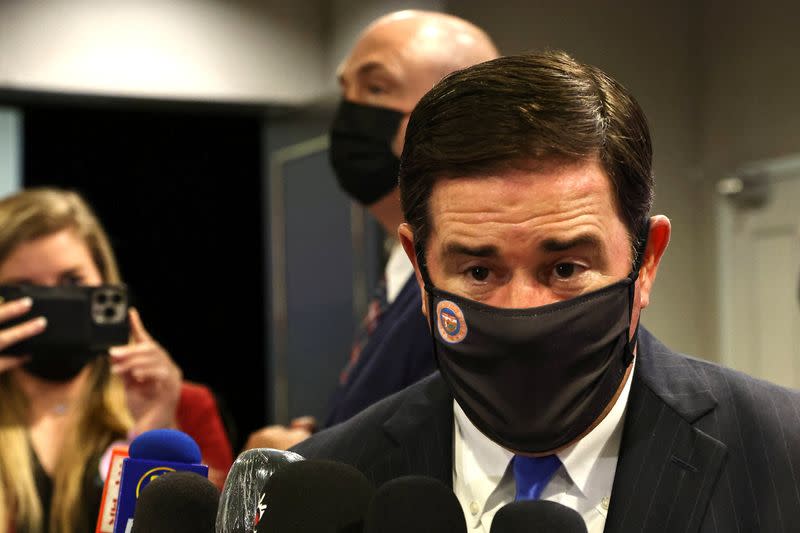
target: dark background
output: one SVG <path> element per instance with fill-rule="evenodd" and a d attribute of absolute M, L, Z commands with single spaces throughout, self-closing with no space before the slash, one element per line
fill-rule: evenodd
<path fill-rule="evenodd" d="M 262 183 L 261 116 L 237 110 L 185 106 L 180 110 L 152 108 L 38 102 L 23 105 L 24 187 L 50 185 L 77 190 L 88 200 L 108 232 L 124 279 L 151 335 L 166 348 L 183 371 L 186 379 L 207 384 L 217 395 L 223 412 L 229 414 L 228 424 L 236 453 L 249 433 L 266 421 L 265 316 L 264 216 Z"/>

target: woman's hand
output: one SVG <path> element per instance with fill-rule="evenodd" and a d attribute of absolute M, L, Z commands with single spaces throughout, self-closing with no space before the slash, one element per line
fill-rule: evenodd
<path fill-rule="evenodd" d="M 109 350 L 111 357 L 111 371 L 122 378 L 125 386 L 129 409 L 135 421 L 133 432 L 137 434 L 154 429 L 176 427 L 175 415 L 180 393 L 182 378 L 182 372 L 172 360 L 167 352 L 147 332 L 136 309 L 131 309 L 129 314 L 131 327 L 131 341 L 128 345 L 115 347 Z"/>
<path fill-rule="evenodd" d="M 5 351 L 8 347 L 41 333 L 46 327 L 46 318 L 38 317 L 6 329 L 0 329 L 0 351 Z M 0 304 L 0 323 L 22 315 L 29 311 L 32 305 L 32 301 L 29 297 Z M 24 356 L 8 356 L 2 355 L 0 359 L 0 373 L 4 372 L 22 365 L 29 359 Z"/>

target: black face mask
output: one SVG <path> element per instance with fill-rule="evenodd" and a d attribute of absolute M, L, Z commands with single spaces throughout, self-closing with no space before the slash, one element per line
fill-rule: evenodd
<path fill-rule="evenodd" d="M 371 205 L 391 192 L 397 185 L 399 166 L 399 160 L 391 150 L 391 143 L 398 131 L 404 113 L 390 109 L 373 106 L 368 106 L 342 100 L 338 109 L 331 128 L 329 157 L 340 187 L 355 200 L 364 205 Z"/>
<path fill-rule="evenodd" d="M 638 261 L 628 277 L 611 285 L 566 301 L 528 309 L 505 309 L 482 304 L 435 288 L 429 278 L 419 248 L 417 252 L 428 296 L 428 310 L 438 366 L 455 399 L 475 426 L 493 441 L 512 451 L 532 454 L 552 451 L 572 442 L 589 429 L 613 399 L 634 356 L 636 332 L 630 340 L 629 335 Z M 640 258 L 645 247 L 642 240 L 636 255 Z"/>
<path fill-rule="evenodd" d="M 76 377 L 86 365 L 92 362 L 98 355 L 90 352 L 86 347 L 78 348 L 58 348 L 50 347 L 44 352 L 30 354 L 31 359 L 22 367 L 25 371 L 42 379 L 54 382 L 67 382 Z"/>

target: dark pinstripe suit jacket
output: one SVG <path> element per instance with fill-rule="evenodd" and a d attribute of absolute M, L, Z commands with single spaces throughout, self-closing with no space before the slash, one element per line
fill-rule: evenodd
<path fill-rule="evenodd" d="M 722 367 L 674 353 L 642 329 L 619 458 L 605 532 L 800 532 L 800 392 L 790 391 Z M 377 404 L 347 422 L 320 433 L 296 447 L 296 451 L 308 458 L 327 458 L 355 465 L 377 485 L 390 479 L 411 474 L 430 476 L 452 485 L 453 416 L 451 395 L 438 373 Z"/>

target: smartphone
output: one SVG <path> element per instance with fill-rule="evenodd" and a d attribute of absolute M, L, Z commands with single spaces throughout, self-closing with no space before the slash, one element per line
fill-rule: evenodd
<path fill-rule="evenodd" d="M 0 303 L 27 297 L 32 299 L 32 307 L 28 313 L 0 324 L 0 328 L 4 329 L 39 316 L 47 318 L 47 326 L 42 333 L 5 348 L 2 353 L 8 355 L 24 355 L 42 353 L 55 349 L 87 350 L 94 354 L 107 351 L 109 347 L 128 343 L 130 328 L 128 316 L 129 301 L 127 288 L 123 285 L 80 286 L 76 285 L 48 287 L 24 284 L 0 285 Z"/>

